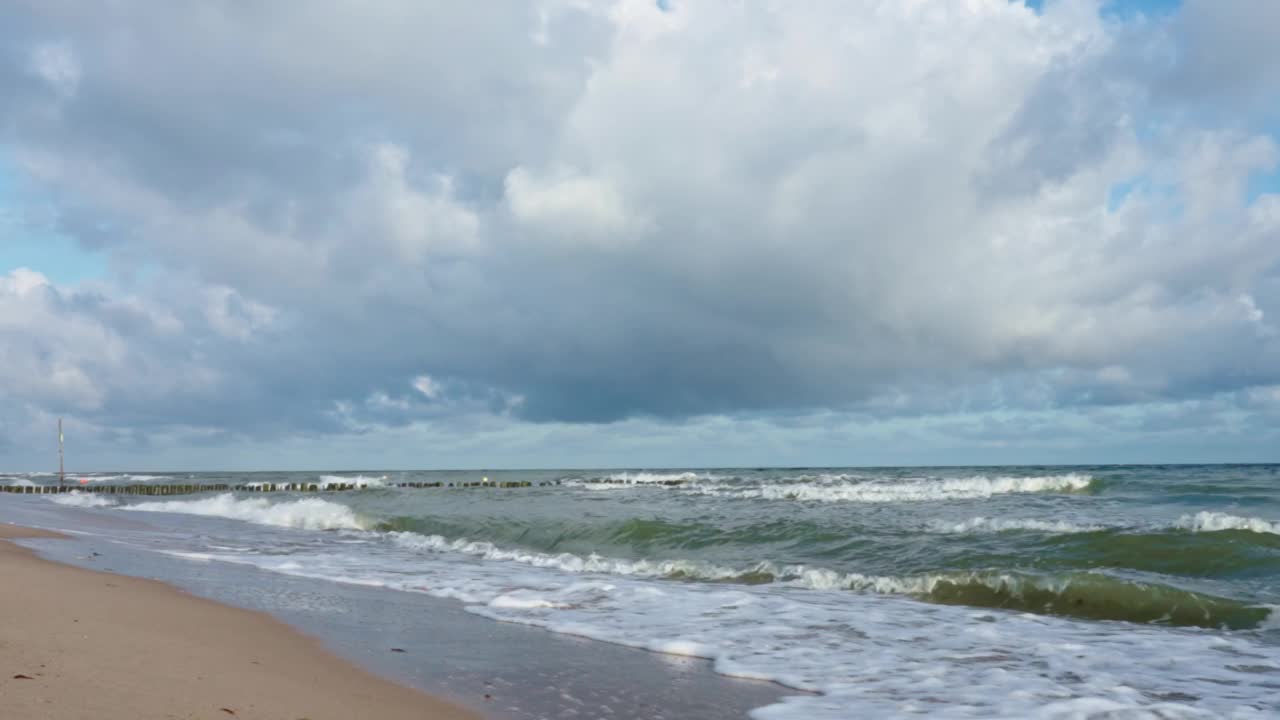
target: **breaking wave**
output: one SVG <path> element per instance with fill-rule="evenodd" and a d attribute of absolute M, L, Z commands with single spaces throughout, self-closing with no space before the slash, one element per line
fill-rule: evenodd
<path fill-rule="evenodd" d="M 361 475 L 351 476 L 343 476 L 326 474 L 320 476 L 314 481 L 308 481 L 297 483 L 303 485 L 315 485 L 322 488 L 327 488 L 340 485 L 350 485 L 360 489 L 384 488 L 389 486 L 387 476 L 374 477 Z M 254 488 L 269 488 L 278 490 L 291 483 L 280 482 L 256 481 L 244 483 L 243 487 Z"/>
<path fill-rule="evenodd" d="M 367 524 L 350 508 L 340 504 L 316 498 L 310 498 L 274 503 L 265 498 L 238 499 L 234 494 L 225 493 L 214 497 L 194 500 L 151 502 L 122 506 L 124 510 L 148 512 L 167 512 L 234 519 L 258 524 L 312 530 L 355 529 L 365 529 Z"/>
<path fill-rule="evenodd" d="M 474 541 L 464 538 L 450 539 L 440 535 L 423 535 L 411 532 L 394 532 L 389 535 L 396 545 L 408 549 L 435 552 L 452 552 L 480 557 L 485 560 L 516 562 L 536 567 L 551 568 L 574 573 L 598 573 L 657 578 L 684 578 L 701 580 L 724 581 L 739 579 L 744 574 L 737 570 L 699 561 L 685 560 L 628 560 L 605 557 L 593 553 L 584 557 L 571 553 L 545 553 L 528 550 L 503 548 L 486 541 Z"/>
<path fill-rule="evenodd" d="M 632 484 L 648 484 L 672 482 L 693 482 L 701 480 L 722 480 L 724 476 L 715 474 L 686 471 L 675 473 L 647 472 L 627 472 L 615 473 L 607 477 L 608 480 Z"/>
<path fill-rule="evenodd" d="M 56 495 L 48 498 L 52 502 L 63 505 L 75 507 L 111 507 L 118 504 L 116 500 L 112 498 L 104 496 L 85 493 L 73 490 L 69 493 Z"/>
<path fill-rule="evenodd" d="M 917 479 L 896 482 L 870 479 L 865 476 L 841 473 L 793 476 L 757 483 L 723 475 L 691 472 L 668 473 L 625 472 L 604 476 L 565 479 L 565 485 L 590 490 L 611 490 L 637 486 L 669 489 L 673 491 L 728 498 L 825 502 L 855 502 L 872 503 L 940 501 L 963 499 L 980 499 L 1003 494 L 1086 491 L 1094 485 L 1094 478 L 1086 474 L 1072 473 L 1060 475 L 1018 477 L 1014 476 L 993 477 L 983 476 Z"/>
<path fill-rule="evenodd" d="M 1183 516 L 1175 526 L 1199 532 L 1245 531 L 1257 533 L 1280 535 L 1280 522 L 1273 522 L 1261 519 L 1248 517 L 1242 517 L 1220 512 L 1200 512 L 1193 515 Z"/>
<path fill-rule="evenodd" d="M 1178 530 L 1205 533 L 1236 531 L 1280 535 L 1280 523 L 1257 518 L 1236 516 L 1227 513 L 1203 511 L 1192 515 L 1184 515 L 1173 523 L 1147 526 L 1142 528 L 1111 527 L 1100 525 L 1084 525 L 1063 521 L 1008 519 L 977 517 L 955 523 L 936 521 L 929 525 L 929 529 L 935 532 L 960 534 L 989 532 L 993 533 L 1022 530 L 1058 534 L 1089 533 L 1110 531 L 1139 530 L 1146 532 L 1157 532 L 1167 530 Z M 1141 531 L 1133 537 L 1142 537 Z"/>
<path fill-rule="evenodd" d="M 128 473 L 95 475 L 84 475 L 72 476 L 69 472 L 68 483 L 73 480 L 83 483 L 116 482 L 141 483 L 174 480 L 173 476 L 165 475 L 133 474 Z"/>
<path fill-rule="evenodd" d="M 349 477 L 345 476 L 331 475 L 320 475 L 318 484 L 324 487 L 343 484 L 352 484 L 358 487 L 371 488 L 381 488 L 387 486 L 387 477 L 383 476 L 375 477 L 359 475 Z"/>
<path fill-rule="evenodd" d="M 1021 493 L 1076 492 L 1088 490 L 1094 481 L 1090 475 L 1072 473 L 1063 475 L 1020 477 L 990 477 L 982 476 L 919 480 L 892 483 L 869 481 L 846 482 L 833 479 L 819 482 L 771 483 L 749 487 L 728 483 L 694 484 L 677 486 L 678 490 L 722 497 L 819 502 L 852 502 L 865 503 L 922 502 L 987 498 L 998 495 Z"/>
<path fill-rule="evenodd" d="M 930 524 L 929 528 L 934 532 L 949 534 L 994 533 L 1024 531 L 1057 534 L 1066 534 L 1100 532 L 1109 529 L 1099 525 L 1083 525 L 1062 521 L 1052 521 L 1021 519 L 1004 519 L 983 517 L 979 516 L 957 523 L 947 523 L 939 521 Z"/>
<path fill-rule="evenodd" d="M 1123 580 L 1096 573 L 1073 573 L 1056 576 L 1040 576 L 1000 572 L 938 573 L 899 577 L 846 573 L 800 565 L 777 565 L 767 560 L 745 568 L 733 568 L 695 560 L 627 560 L 591 554 L 584 557 L 570 553 L 553 554 L 499 547 L 488 542 L 396 531 L 390 535 L 394 543 L 402 548 L 431 552 L 450 552 L 475 556 L 485 560 L 511 562 L 568 572 L 756 585 L 772 583 L 813 590 L 840 590 L 910 596 L 933 602 L 1099 620 L 1109 620 L 1184 626 L 1239 629 L 1256 628 L 1268 620 L 1272 609 L 1164 585 Z"/>
<path fill-rule="evenodd" d="M 1096 573 L 1075 573 L 1053 577 L 1006 574 L 973 573 L 966 575 L 942 575 L 920 579 L 923 591 L 910 593 L 938 603 L 1006 609 L 1095 620 L 1107 620 L 1194 627 L 1244 629 L 1257 628 L 1270 618 L 1273 609 L 1159 584 L 1122 580 Z"/>
<path fill-rule="evenodd" d="M 654 472 L 639 471 L 635 472 L 619 472 L 604 476 L 567 478 L 562 481 L 568 486 L 592 490 L 610 490 L 626 488 L 632 486 L 673 486 L 706 481 L 716 481 L 728 479 L 727 476 L 708 473 L 699 473 L 690 471 L 676 472 Z"/>

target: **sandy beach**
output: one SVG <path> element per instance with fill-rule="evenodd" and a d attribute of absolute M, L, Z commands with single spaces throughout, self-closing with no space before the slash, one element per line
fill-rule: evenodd
<path fill-rule="evenodd" d="M 192 596 L 161 583 L 50 563 L 5 539 L 57 536 L 12 525 L 0 525 L 0 707 L 6 720 L 132 718 L 342 720 L 357 718 L 456 719 L 480 717 L 471 711 L 372 675 L 330 654 L 318 642 L 265 615 L 231 607 Z"/>

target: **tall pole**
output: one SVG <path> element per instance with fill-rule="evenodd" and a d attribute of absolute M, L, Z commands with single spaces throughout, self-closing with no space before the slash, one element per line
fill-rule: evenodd
<path fill-rule="evenodd" d="M 64 442 L 63 437 L 62 418 L 60 417 L 58 421 L 59 447 L 59 487 L 63 487 L 65 483 L 64 458 L 63 446 Z"/>

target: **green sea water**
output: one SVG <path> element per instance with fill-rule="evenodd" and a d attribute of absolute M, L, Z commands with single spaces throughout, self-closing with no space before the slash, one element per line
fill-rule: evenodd
<path fill-rule="evenodd" d="M 559 487 L 495 496 L 454 494 L 444 498 L 370 494 L 353 500 L 353 506 L 387 530 L 489 543 L 541 553 L 665 563 L 669 580 L 755 584 L 784 583 L 906 594 L 934 602 L 1020 610 L 1093 619 L 1234 628 L 1259 626 L 1280 601 L 1280 468 L 1273 466 L 1177 467 L 979 468 L 863 470 L 719 470 L 664 472 L 561 473 Z"/>
<path fill-rule="evenodd" d="M 761 718 L 832 718 L 910 714 L 934 701 L 955 717 L 1259 717 L 1280 716 L 1280 465 L 702 469 L 656 470 L 157 474 L 143 478 L 88 477 L 88 483 L 130 480 L 152 483 L 355 483 L 366 487 L 353 492 L 208 493 L 173 499 L 56 496 L 55 501 L 165 526 L 163 550 L 196 560 L 247 563 L 265 570 L 453 598 L 482 616 L 666 652 L 713 657 L 719 670 L 823 693 L 758 712 Z M 408 489 L 400 483 L 475 483 L 532 482 L 533 487 Z"/>

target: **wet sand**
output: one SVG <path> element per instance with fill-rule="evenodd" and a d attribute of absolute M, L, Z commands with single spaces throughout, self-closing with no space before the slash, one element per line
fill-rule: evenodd
<path fill-rule="evenodd" d="M 47 561 L 4 539 L 59 536 L 12 525 L 0 525 L 0 707 L 6 720 L 130 718 L 340 720 L 355 718 L 446 720 L 480 717 L 466 709 L 376 676 L 334 656 L 313 639 L 264 614 L 243 610 L 199 598 L 158 582 L 76 568 Z"/>

